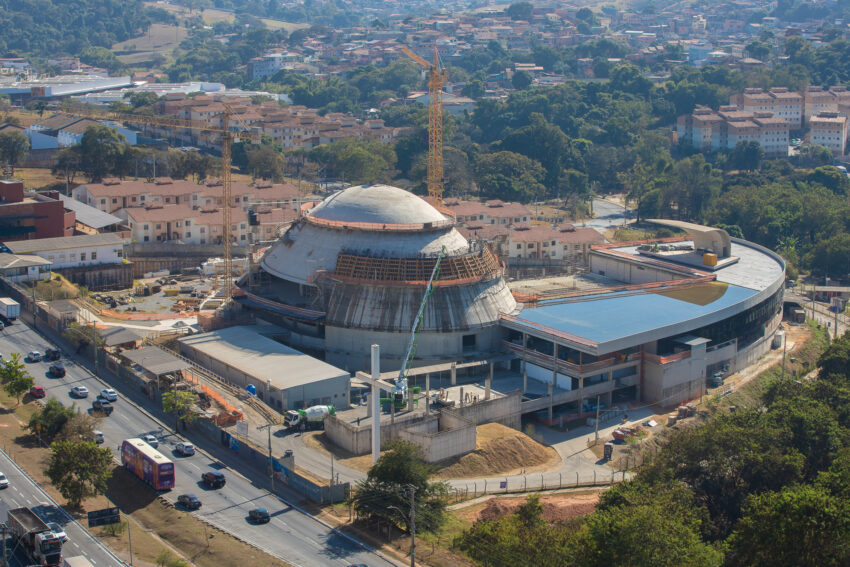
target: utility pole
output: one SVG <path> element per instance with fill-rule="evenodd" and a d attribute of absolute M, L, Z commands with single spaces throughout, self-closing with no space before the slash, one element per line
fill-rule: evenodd
<path fill-rule="evenodd" d="M 131 520 L 128 514 L 127 518 L 128 540 L 129 552 L 130 566 L 133 567 L 133 553 L 132 549 L 131 526 Z"/>
<path fill-rule="evenodd" d="M 271 486 L 271 490 L 273 493 L 275 489 L 274 482 L 274 471 L 272 450 L 271 439 L 271 428 L 276 424 L 272 423 L 268 423 L 268 425 L 260 426 L 256 429 L 261 430 L 265 429 L 268 433 L 268 451 L 269 469 Z"/>
<path fill-rule="evenodd" d="M 600 405 L 599 407 L 600 400 L 600 396 L 598 393 L 596 403 L 596 411 L 595 434 L 595 441 L 598 441 L 599 417 L 600 411 Z"/>
<path fill-rule="evenodd" d="M 411 536 L 410 559 L 410 567 L 415 567 L 415 492 L 416 488 L 414 486 L 410 486 L 410 518 Z"/>
<path fill-rule="evenodd" d="M 784 379 L 785 373 L 786 364 L 787 342 L 787 335 L 783 333 L 783 355 L 782 370 L 781 379 Z"/>

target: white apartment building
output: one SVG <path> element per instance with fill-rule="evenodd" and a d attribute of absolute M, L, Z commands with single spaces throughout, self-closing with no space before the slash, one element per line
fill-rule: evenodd
<path fill-rule="evenodd" d="M 104 233 L 100 234 L 50 238 L 9 242 L 4 243 L 14 255 L 36 255 L 49 261 L 54 269 L 123 263 L 124 259 L 123 252 L 124 239 L 113 233 Z"/>
<path fill-rule="evenodd" d="M 822 112 L 809 118 L 810 130 L 810 134 L 809 141 L 813 144 L 823 145 L 829 148 L 835 156 L 845 156 L 848 132 L 847 121 L 847 117 L 840 115 L 836 112 Z"/>
<path fill-rule="evenodd" d="M 512 228 L 508 236 L 506 245 L 509 258 L 568 260 L 586 261 L 591 245 L 607 242 L 605 237 L 593 228 L 577 228 L 571 225 L 563 225 L 556 228 L 545 226 L 520 226 Z"/>
<path fill-rule="evenodd" d="M 702 151 L 709 152 L 734 148 L 739 142 L 758 142 L 766 156 L 779 157 L 786 156 L 788 151 L 790 126 L 787 120 L 766 111 L 753 112 L 742 110 L 735 106 L 722 106 L 718 112 L 705 108 L 696 108 L 692 114 L 680 116 L 677 121 L 677 134 L 679 141 L 688 143 Z"/>

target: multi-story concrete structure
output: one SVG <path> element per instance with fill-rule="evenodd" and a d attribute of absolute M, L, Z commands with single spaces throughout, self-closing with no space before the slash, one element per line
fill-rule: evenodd
<path fill-rule="evenodd" d="M 798 129 L 802 127 L 802 118 L 804 110 L 804 97 L 799 93 L 790 91 L 786 88 L 776 87 L 768 91 L 758 88 L 746 88 L 743 93 L 730 97 L 730 103 L 738 106 L 741 110 L 753 113 L 770 113 L 774 116 L 785 120 L 789 125 L 791 129 Z"/>
<path fill-rule="evenodd" d="M 84 235 L 21 241 L 3 242 L 13 254 L 30 254 L 39 256 L 49 261 L 55 269 L 85 267 L 124 263 L 123 251 L 124 239 L 113 233 L 104 234 Z"/>
<path fill-rule="evenodd" d="M 823 145 L 831 150 L 835 156 L 843 156 L 846 150 L 848 130 L 847 123 L 847 117 L 840 115 L 836 112 L 821 112 L 809 118 L 810 132 L 809 141 L 813 144 Z"/>
<path fill-rule="evenodd" d="M 470 201 L 464 201 L 457 198 L 444 199 L 444 206 L 454 214 L 458 223 L 462 225 L 485 225 L 490 224 L 494 225 L 511 226 L 522 223 L 529 223 L 533 218 L 533 212 L 526 206 L 517 202 L 505 202 L 498 200 L 492 200 L 484 202 Z"/>
<path fill-rule="evenodd" d="M 808 123 L 812 117 L 824 112 L 831 113 L 838 113 L 838 98 L 829 90 L 819 86 L 810 86 L 804 91 L 805 103 L 805 122 Z"/>

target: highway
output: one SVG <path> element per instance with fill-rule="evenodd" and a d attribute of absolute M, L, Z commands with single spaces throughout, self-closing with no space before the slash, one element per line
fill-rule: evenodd
<path fill-rule="evenodd" d="M 395 565 L 296 508 L 291 507 L 269 493 L 260 485 L 232 470 L 203 451 L 189 457 L 182 457 L 173 452 L 174 447 L 181 439 L 125 396 L 137 397 L 137 392 L 124 392 L 114 385 L 119 394 L 112 416 L 101 418 L 98 428 L 103 432 L 106 446 L 110 447 L 118 458 L 121 443 L 124 439 L 150 433 L 160 439 L 159 451 L 175 462 L 176 488 L 162 495 L 173 503 L 181 493 L 194 493 L 203 501 L 201 509 L 193 513 L 213 525 L 261 549 L 298 567 L 346 566 L 352 564 L 365 564 L 373 567 Z M 47 373 L 50 362 L 26 363 L 36 383 L 46 389 L 49 397 L 55 397 L 67 405 L 75 403 L 82 411 L 87 411 L 96 395 L 105 385 L 81 365 L 72 360 L 63 351 L 63 360 L 67 373 L 64 378 L 51 378 Z M 22 356 L 33 350 L 44 352 L 51 344 L 20 320 L 0 333 L 0 352 L 5 358 L 12 352 L 20 352 Z M 201 473 L 210 470 L 222 470 L 228 482 L 223 489 L 206 490 L 200 482 Z M 247 522 L 248 510 L 262 506 L 271 512 L 272 520 L 268 524 L 257 526 Z M 77 385 L 85 385 L 90 393 L 88 399 L 76 400 L 70 396 L 70 388 Z M 202 449 L 209 444 L 202 439 L 189 439 Z M 140 483 L 139 490 L 151 490 Z"/>
<path fill-rule="evenodd" d="M 13 463 L 5 453 L 0 452 L 0 469 L 9 479 L 9 487 L 0 492 L 0 517 L 6 523 L 8 510 L 20 507 L 29 507 L 46 522 L 56 522 L 62 525 L 69 539 L 63 547 L 63 557 L 85 556 L 97 567 L 124 566 L 99 540 L 89 534 L 84 528 L 53 502 L 47 494 Z M 23 549 L 17 546 L 14 539 L 10 535 L 7 539 L 7 550 L 10 556 L 10 567 L 24 567 L 30 564 Z"/>

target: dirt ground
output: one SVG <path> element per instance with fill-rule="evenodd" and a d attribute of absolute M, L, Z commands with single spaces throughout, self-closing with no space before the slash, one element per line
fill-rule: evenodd
<path fill-rule="evenodd" d="M 113 45 L 111 49 L 122 63 L 129 64 L 134 64 L 152 60 L 157 54 L 170 59 L 174 49 L 189 35 L 185 27 L 176 26 L 154 23 L 144 34 Z"/>
<path fill-rule="evenodd" d="M 23 181 L 25 190 L 33 190 L 58 183 L 63 183 L 64 188 L 64 178 L 54 176 L 49 168 L 15 168 L 15 172 L 14 177 Z M 33 123 L 40 119 L 37 114 L 31 114 L 29 122 Z M 44 118 L 50 115 L 46 112 Z"/>
<path fill-rule="evenodd" d="M 541 496 L 541 503 L 543 507 L 543 519 L 549 523 L 564 522 L 593 512 L 599 500 L 600 492 L 591 492 L 575 493 L 571 492 L 545 495 Z M 526 501 L 525 497 L 506 498 L 498 497 L 492 497 L 485 502 L 458 509 L 453 510 L 452 514 L 465 521 L 472 523 L 479 520 L 498 520 L 512 513 L 515 509 Z"/>
<path fill-rule="evenodd" d="M 515 474 L 524 469 L 528 472 L 547 470 L 560 465 L 560 457 L 554 449 L 542 445 L 521 432 L 499 424 L 492 423 L 478 426 L 477 431 L 476 449 L 470 453 L 447 462 L 439 463 L 441 470 L 435 475 L 435 479 L 447 479 L 485 476 L 497 474 Z M 341 450 L 330 442 L 323 432 L 315 432 L 304 435 L 305 444 L 328 455 L 332 454 L 341 464 L 366 473 L 372 465 L 371 454 L 358 456 L 351 455 Z"/>
<path fill-rule="evenodd" d="M 105 496 L 87 499 L 79 510 L 66 509 L 77 519 L 85 522 L 87 511 L 117 505 L 125 512 L 132 515 L 131 535 L 133 542 L 133 564 L 139 567 L 155 567 L 158 553 L 166 550 L 200 567 L 219 567 L 225 565 L 237 565 L 246 560 L 248 564 L 281 567 L 288 565 L 200 521 L 190 514 L 181 512 L 158 498 L 156 494 L 120 467 L 116 467 Z M 25 403 L 15 409 L 15 401 L 0 390 L 0 447 L 62 506 L 66 501 L 49 482 L 44 473 L 50 458 L 50 450 L 39 446 L 21 427 L 38 408 L 34 402 Z M 127 531 L 118 536 L 108 535 L 106 528 L 94 528 L 93 533 L 125 561 L 130 561 Z"/>

